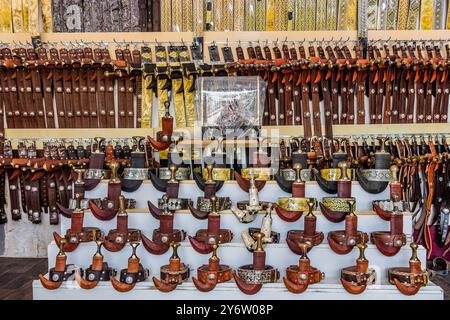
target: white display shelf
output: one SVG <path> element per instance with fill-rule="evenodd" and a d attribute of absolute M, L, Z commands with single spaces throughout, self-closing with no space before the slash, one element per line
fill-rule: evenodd
<path fill-rule="evenodd" d="M 399 292 L 395 286 L 385 282 L 378 283 L 370 286 L 360 295 L 349 294 L 342 286 L 337 278 L 326 278 L 321 283 L 310 285 L 303 294 L 293 294 L 286 289 L 281 279 L 277 283 L 265 284 L 256 295 L 248 296 L 239 290 L 233 280 L 217 285 L 213 291 L 205 293 L 197 290 L 191 281 L 186 282 L 178 286 L 173 292 L 165 293 L 158 291 L 150 279 L 141 283 L 137 283 L 133 290 L 126 293 L 117 292 L 112 286 L 110 282 L 100 282 L 95 289 L 87 290 L 81 289 L 75 281 L 66 281 L 59 289 L 52 291 L 43 288 L 39 280 L 33 281 L 33 298 L 40 300 L 65 300 L 69 299 L 92 300 L 207 300 L 247 300 L 366 300 L 443 300 L 443 290 L 431 282 L 425 287 L 421 288 L 415 296 L 406 296 Z"/>
<path fill-rule="evenodd" d="M 58 290 L 50 291 L 42 287 L 39 281 L 33 281 L 33 299 L 413 299 L 443 299 L 443 290 L 432 284 L 420 290 L 418 295 L 410 297 L 404 296 L 393 286 L 386 283 L 387 270 L 392 267 L 407 266 L 411 253 L 408 243 L 411 239 L 412 223 L 410 214 L 404 215 L 404 232 L 407 236 L 408 242 L 395 257 L 387 257 L 381 254 L 374 245 L 369 244 L 366 253 L 370 266 L 378 273 L 377 284 L 367 289 L 362 295 L 356 296 L 348 294 L 337 280 L 341 269 L 354 264 L 359 252 L 356 248 L 347 255 L 338 255 L 331 250 L 326 240 L 327 233 L 332 230 L 342 230 L 345 222 L 331 223 L 317 210 L 317 230 L 324 232 L 325 238 L 322 244 L 313 248 L 309 254 L 312 265 L 325 273 L 325 279 L 322 283 L 311 286 L 304 294 L 296 295 L 287 291 L 281 280 L 277 283 L 264 286 L 258 294 L 250 297 L 240 292 L 233 282 L 220 285 L 211 293 L 202 293 L 196 290 L 191 281 L 180 286 L 173 292 L 166 294 L 157 291 L 150 280 L 153 275 L 159 277 L 160 266 L 167 264 L 171 254 L 171 250 L 162 255 L 151 255 L 141 244 L 137 249 L 137 253 L 144 267 L 150 269 L 150 278 L 144 283 L 140 283 L 129 293 L 117 293 L 109 283 L 102 283 L 92 290 L 84 290 L 72 281 L 65 283 Z M 221 262 L 234 268 L 252 262 L 252 255 L 245 247 L 241 239 L 241 233 L 251 227 L 260 227 L 263 214 L 259 214 L 252 223 L 242 225 L 230 211 L 226 211 L 221 214 L 221 228 L 231 229 L 234 234 L 233 242 L 220 246 L 218 253 Z M 164 194 L 155 189 L 150 181 L 145 181 L 136 192 L 123 196 L 136 199 L 136 209 L 129 211 L 128 222 L 129 228 L 138 228 L 150 239 L 154 229 L 159 227 L 159 221 L 152 217 L 147 208 L 147 200 L 154 202 Z M 267 263 L 279 269 L 283 277 L 287 266 L 298 263 L 299 256 L 293 253 L 286 244 L 286 233 L 290 230 L 303 229 L 304 221 L 302 216 L 298 221 L 290 223 L 282 220 L 273 213 L 273 231 L 280 232 L 281 243 L 266 245 Z M 389 199 L 389 188 L 377 195 L 367 193 L 354 181 L 352 194 L 357 200 L 358 230 L 369 233 L 375 231 L 389 230 L 389 222 L 381 219 L 372 211 L 372 200 Z M 207 263 L 210 256 L 197 253 L 191 246 L 188 240 L 184 240 L 179 249 L 179 254 L 183 262 L 189 266 L 192 275 L 196 277 L 196 268 Z M 207 227 L 207 220 L 198 220 L 187 211 L 175 213 L 174 228 L 185 230 L 188 235 L 194 235 L 196 231 Z M 67 262 L 86 269 L 91 263 L 96 247 L 94 243 L 83 243 L 73 252 L 67 254 Z M 128 258 L 131 254 L 131 247 L 127 245 L 121 251 L 113 253 L 103 249 L 104 261 L 117 270 L 126 268 Z M 216 195 L 230 197 L 233 203 L 248 199 L 248 194 L 241 190 L 234 180 L 226 183 Z M 269 181 L 259 194 L 260 201 L 276 202 L 278 197 L 290 196 L 282 191 L 274 181 Z M 116 218 L 109 221 L 98 221 L 88 209 L 84 218 L 84 227 L 97 227 L 106 233 L 111 229 L 116 229 Z M 194 181 L 183 181 L 180 185 L 179 198 L 191 198 L 195 204 L 197 196 L 202 196 L 203 192 L 196 186 Z M 316 182 L 306 182 L 306 197 L 316 197 L 320 202 L 322 197 L 333 196 L 322 191 Z M 91 198 L 105 197 L 107 193 L 107 181 L 102 181 L 94 190 L 87 192 L 86 197 Z M 53 241 L 48 247 L 49 267 L 53 266 L 58 249 Z M 70 226 L 70 219 L 62 217 L 60 229 L 62 235 Z M 417 253 L 425 269 L 426 254 L 425 249 L 420 247 Z"/>

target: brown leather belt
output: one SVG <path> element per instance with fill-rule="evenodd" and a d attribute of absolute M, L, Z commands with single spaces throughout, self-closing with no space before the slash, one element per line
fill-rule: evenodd
<path fill-rule="evenodd" d="M 106 78 L 104 73 L 105 71 L 102 65 L 103 58 L 102 53 L 102 49 L 96 47 L 93 52 L 93 56 L 92 71 L 96 74 L 91 76 L 95 79 L 98 108 L 98 127 L 103 128 L 107 128 L 108 120 L 108 106 L 106 103 L 106 92 L 107 90 L 105 78 Z M 93 124 L 96 125 L 96 123 Z"/>
<path fill-rule="evenodd" d="M 274 70 L 269 70 L 268 73 L 268 91 L 267 89 L 268 95 L 268 116 L 269 124 L 271 125 L 275 125 L 277 124 L 276 113 L 276 100 L 275 87 L 275 83 L 277 80 L 278 72 Z M 272 60 L 272 56 L 270 48 L 266 45 L 263 50 L 265 54 L 266 60 Z"/>
<path fill-rule="evenodd" d="M 114 97 L 114 85 L 115 83 L 113 71 L 114 67 L 111 62 L 111 59 L 108 48 L 104 48 L 102 51 L 102 55 L 103 65 L 106 70 L 102 70 L 97 72 L 103 73 L 104 77 L 105 87 L 105 98 L 106 106 L 107 122 L 103 124 L 108 128 L 115 128 L 115 120 Z"/>
<path fill-rule="evenodd" d="M 42 85 L 40 71 L 42 68 L 38 66 L 35 61 L 35 67 L 31 71 L 31 76 L 33 92 L 33 99 L 37 114 L 36 113 L 37 121 L 37 128 L 45 128 L 46 118 L 46 114 L 45 113 L 42 89 Z"/>
<path fill-rule="evenodd" d="M 301 78 L 302 100 L 303 117 L 304 137 L 309 139 L 312 135 L 311 120 L 311 116 L 309 104 L 309 92 L 310 72 L 308 66 L 302 66 L 301 73 Z"/>

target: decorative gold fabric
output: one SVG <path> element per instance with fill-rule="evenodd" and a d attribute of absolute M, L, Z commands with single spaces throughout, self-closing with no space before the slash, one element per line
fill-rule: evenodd
<path fill-rule="evenodd" d="M 316 12 L 315 5 L 316 0 L 306 0 L 306 30 L 311 31 L 315 30 L 315 14 Z"/>
<path fill-rule="evenodd" d="M 234 8 L 233 12 L 234 16 L 233 20 L 234 22 L 234 26 L 232 30 L 237 31 L 244 31 L 245 29 L 245 0 L 235 0 L 233 9 Z"/>
<path fill-rule="evenodd" d="M 377 28 L 377 16 L 378 4 L 378 0 L 367 0 L 367 8 L 366 12 L 367 16 L 367 20 L 366 21 L 368 30 L 376 30 Z"/>
<path fill-rule="evenodd" d="M 0 32 L 7 33 L 11 32 L 12 31 L 11 26 L 12 28 L 11 21 L 11 4 L 10 0 L 0 0 Z"/>
<path fill-rule="evenodd" d="M 397 27 L 397 29 L 401 30 L 405 30 L 407 26 L 409 0 L 399 0 L 398 14 Z"/>
<path fill-rule="evenodd" d="M 265 31 L 266 29 L 266 1 L 264 0 L 256 0 L 255 7 L 255 27 L 256 31 Z"/>
<path fill-rule="evenodd" d="M 275 31 L 275 9 L 275 0 L 266 0 L 266 31 Z M 279 14 L 278 11 L 277 14 Z"/>
<path fill-rule="evenodd" d="M 183 15 L 182 22 L 182 31 L 184 32 L 188 32 L 193 31 L 193 1 L 191 0 L 182 0 L 182 17 Z"/>
<path fill-rule="evenodd" d="M 183 11 L 182 0 L 172 0 L 172 10 L 171 31 L 174 32 L 181 32 L 182 30 Z"/>
<path fill-rule="evenodd" d="M 231 179 L 231 169 L 229 168 L 213 168 L 212 175 L 212 179 L 215 181 L 227 181 Z M 208 173 L 206 168 L 204 168 L 202 172 L 203 179 L 205 179 L 205 181 L 208 177 Z"/>
<path fill-rule="evenodd" d="M 307 211 L 309 210 L 308 203 L 309 202 L 311 198 L 298 198 L 294 197 L 290 198 L 286 197 L 282 197 L 278 198 L 278 205 L 283 209 L 293 211 Z"/>
<path fill-rule="evenodd" d="M 222 13 L 221 11 L 222 17 L 221 21 L 222 23 L 222 29 L 219 30 L 228 31 L 232 31 L 233 29 L 233 11 L 234 9 L 233 0 L 223 0 L 222 3 Z"/>
<path fill-rule="evenodd" d="M 275 15 L 275 31 L 286 31 L 287 29 L 287 10 L 286 4 L 287 0 L 275 0 L 275 5 L 274 9 Z"/>
<path fill-rule="evenodd" d="M 141 128 L 151 128 L 152 126 L 152 113 L 153 97 L 153 93 L 151 89 L 147 89 L 150 84 L 152 81 L 152 76 L 146 76 L 148 77 L 143 76 L 142 85 L 142 99 L 141 122 Z"/>
<path fill-rule="evenodd" d="M 35 34 L 39 32 L 39 1 L 37 0 L 28 0 L 28 32 Z"/>
<path fill-rule="evenodd" d="M 204 17 L 203 4 L 203 0 L 193 0 L 193 19 L 192 17 L 193 23 L 193 30 L 195 34 L 195 36 L 199 36 L 203 31 L 204 25 Z"/>
<path fill-rule="evenodd" d="M 407 27 L 408 30 L 412 30 L 416 29 L 420 11 L 420 0 L 410 0 L 409 9 L 408 14 Z"/>
<path fill-rule="evenodd" d="M 51 0 L 40 0 L 41 4 L 42 20 L 42 24 L 43 32 L 51 32 L 53 28 L 52 25 L 52 17 L 51 4 Z"/>
<path fill-rule="evenodd" d="M 336 30 L 337 28 L 338 7 L 338 0 L 328 0 L 327 3 L 327 11 L 326 15 L 327 19 L 326 28 L 328 30 Z"/>
<path fill-rule="evenodd" d="M 316 5 L 316 30 L 326 30 L 327 26 L 327 1 L 325 0 L 317 0 Z"/>
<path fill-rule="evenodd" d="M 245 0 L 245 30 L 248 31 L 255 31 L 256 29 L 256 0 Z"/>
<path fill-rule="evenodd" d="M 421 2 L 420 17 L 420 29 L 425 30 L 431 30 L 433 27 L 434 4 L 434 0 L 422 0 Z"/>
<path fill-rule="evenodd" d="M 294 16 L 295 0 L 287 0 L 287 31 L 293 31 L 294 29 Z"/>
<path fill-rule="evenodd" d="M 447 20 L 446 25 L 447 29 L 450 29 L 450 2 L 447 6 Z"/>
<path fill-rule="evenodd" d="M 357 0 L 348 0 L 347 22 L 347 30 L 357 30 Z"/>
<path fill-rule="evenodd" d="M 171 1 L 169 0 L 161 0 L 160 6 L 161 14 L 161 31 L 164 32 L 168 32 L 172 31 L 171 29 L 171 25 L 172 21 L 171 14 L 172 10 L 171 5 Z"/>
<path fill-rule="evenodd" d="M 386 29 L 390 30 L 394 30 L 397 29 L 397 18 L 398 4 L 399 6 L 398 0 L 389 0 L 388 4 L 387 15 L 387 20 Z"/>
<path fill-rule="evenodd" d="M 378 29 L 381 30 L 385 30 L 387 27 L 387 16 L 388 0 L 380 0 L 379 3 L 378 16 L 379 14 L 378 21 Z"/>
<path fill-rule="evenodd" d="M 442 16 L 444 8 L 444 1 L 446 0 L 435 0 L 434 3 L 434 15 L 433 28 L 437 30 L 440 29 L 442 29 L 442 21 L 443 17 Z"/>
<path fill-rule="evenodd" d="M 183 92 L 184 90 L 185 89 L 181 90 L 178 89 L 183 88 L 183 79 L 172 79 L 172 92 L 174 101 L 175 119 L 177 128 L 178 127 L 186 127 L 186 117 L 184 105 L 184 96 Z"/>
<path fill-rule="evenodd" d="M 339 3 L 339 8 L 338 21 L 338 25 L 337 29 L 340 30 L 347 30 L 348 24 L 349 1 L 350 0 L 340 0 Z"/>
<path fill-rule="evenodd" d="M 23 15 L 22 6 L 22 0 L 11 0 L 12 16 L 13 33 L 14 32 L 26 32 L 25 28 L 24 27 Z"/>

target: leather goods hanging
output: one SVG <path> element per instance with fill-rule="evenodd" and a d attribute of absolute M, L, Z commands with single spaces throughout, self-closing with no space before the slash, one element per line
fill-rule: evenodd
<path fill-rule="evenodd" d="M 59 245 L 59 251 L 56 257 L 55 267 L 49 268 L 48 279 L 43 276 L 45 275 L 39 274 L 39 279 L 44 288 L 50 290 L 54 290 L 59 288 L 62 284 L 62 282 L 67 280 L 74 275 L 75 271 L 71 267 L 71 266 L 66 264 L 67 257 L 65 253 L 64 247 L 66 242 L 63 239 Z"/>
<path fill-rule="evenodd" d="M 349 209 L 349 214 L 345 216 L 345 230 L 337 231 L 330 231 L 328 234 L 327 239 L 330 247 L 335 253 L 340 254 L 346 254 L 350 252 L 356 244 L 361 242 L 366 243 L 368 240 L 368 235 L 365 233 L 357 230 L 357 217 L 354 212 L 355 208 L 356 201 L 353 199 L 349 199 L 347 202 Z"/>
<path fill-rule="evenodd" d="M 232 279 L 232 269 L 229 265 L 220 264 L 220 260 L 217 255 L 217 250 L 220 244 L 214 243 L 212 246 L 212 255 L 209 259 L 209 263 L 201 266 L 197 268 L 197 278 L 192 276 L 192 280 L 196 288 L 200 291 L 204 292 L 208 292 L 214 289 L 217 284 L 226 282 Z"/>
<path fill-rule="evenodd" d="M 317 206 L 317 201 L 313 198 L 309 198 L 307 203 L 308 207 L 308 213 L 304 219 L 304 230 L 288 230 L 286 241 L 288 246 L 293 252 L 297 254 L 301 254 L 301 251 L 299 249 L 301 244 L 309 244 L 308 250 L 315 246 L 316 246 L 323 242 L 324 236 L 323 232 L 318 232 L 316 229 L 316 223 L 317 219 L 315 215 L 314 216 L 313 211 Z"/>
<path fill-rule="evenodd" d="M 303 293 L 307 289 L 310 284 L 314 284 L 319 282 L 325 278 L 325 274 L 319 270 L 315 268 L 310 265 L 310 260 L 307 255 L 308 247 L 310 248 L 311 246 L 305 243 L 299 245 L 303 256 L 300 257 L 298 265 L 293 265 L 289 266 L 286 270 L 286 277 L 283 277 L 283 280 L 286 287 L 290 292 L 298 294 Z"/>
<path fill-rule="evenodd" d="M 154 218 L 160 221 L 160 227 L 154 230 L 152 236 L 152 240 L 148 239 L 144 234 L 141 234 L 142 242 L 146 250 L 153 254 L 160 255 L 168 251 L 171 242 L 180 242 L 184 240 L 186 235 L 185 231 L 176 229 L 173 228 L 174 220 L 175 210 L 169 210 L 169 205 L 168 203 L 170 199 L 167 194 L 162 197 L 163 205 L 162 203 L 163 209 L 161 210 L 155 211 L 150 208 L 150 212 Z"/>
<path fill-rule="evenodd" d="M 71 218 L 71 227 L 67 230 L 65 235 L 62 237 L 56 232 L 53 233 L 54 240 L 59 247 L 61 242 L 65 240 L 65 252 L 72 252 L 78 247 L 79 243 L 86 242 L 90 242 L 95 240 L 93 239 L 99 239 L 103 236 L 102 232 L 99 228 L 89 227 L 83 227 L 84 211 L 81 207 L 81 199 L 80 195 L 76 195 L 76 200 L 77 202 L 76 209 L 72 211 Z"/>
<path fill-rule="evenodd" d="M 154 275 L 152 279 L 155 286 L 159 291 L 164 292 L 170 292 L 176 289 L 177 286 L 181 284 L 189 278 L 190 273 L 189 266 L 182 263 L 180 258 L 178 255 L 177 250 L 181 243 L 173 243 L 173 242 L 169 245 L 173 248 L 173 253 L 169 260 L 169 264 L 161 266 L 160 271 L 160 279 L 158 279 Z"/>
<path fill-rule="evenodd" d="M 363 293 L 368 286 L 374 284 L 376 280 L 376 274 L 375 270 L 369 267 L 369 262 L 366 258 L 364 254 L 367 244 L 363 242 L 356 245 L 359 250 L 359 256 L 356 260 L 356 265 L 348 267 L 342 269 L 341 272 L 340 280 L 345 290 L 350 293 L 355 295 Z"/>
<path fill-rule="evenodd" d="M 126 243 L 137 242 L 141 240 L 141 231 L 137 229 L 128 228 L 128 215 L 126 211 L 125 198 L 121 195 L 119 198 L 119 209 L 117 213 L 117 225 L 116 229 L 110 230 L 104 238 L 103 247 L 104 245 L 105 249 L 111 252 L 115 252 L 119 251 L 124 247 Z"/>
<path fill-rule="evenodd" d="M 421 287 L 427 286 L 428 280 L 428 275 L 426 271 L 422 271 L 421 267 L 421 263 L 417 256 L 418 245 L 414 242 L 410 244 L 412 251 L 412 255 L 409 261 L 409 267 L 402 267 L 390 268 L 388 271 L 388 276 L 390 284 L 394 284 L 401 293 L 409 296 L 417 294 Z"/>
<path fill-rule="evenodd" d="M 254 295 L 260 291 L 264 283 L 271 283 L 275 282 L 279 279 L 280 275 L 278 270 L 270 265 L 266 265 L 266 253 L 263 247 L 263 240 L 264 234 L 260 232 L 253 235 L 255 236 L 257 243 L 256 247 L 253 253 L 253 264 L 244 265 L 237 268 L 237 269 L 233 274 L 237 287 L 244 293 L 248 295 Z"/>
<path fill-rule="evenodd" d="M 129 244 L 131 245 L 133 251 L 131 256 L 128 259 L 128 267 L 121 270 L 119 276 L 120 276 L 119 280 L 114 277 L 110 277 L 111 283 L 114 289 L 120 292 L 128 292 L 134 288 L 137 282 L 142 282 L 147 279 L 149 274 L 149 270 L 143 267 L 139 259 L 136 254 L 136 250 L 140 242 L 133 242 Z"/>
<path fill-rule="evenodd" d="M 104 261 L 104 257 L 101 253 L 101 249 L 103 242 L 101 239 L 96 239 L 95 242 L 97 246 L 97 250 L 92 259 L 92 263 L 84 272 L 84 276 L 79 272 L 75 272 L 75 279 L 81 288 L 86 289 L 92 289 L 96 287 L 100 281 L 110 281 L 110 279 L 116 275 L 116 271 L 113 268 L 109 267 L 108 263 Z"/>

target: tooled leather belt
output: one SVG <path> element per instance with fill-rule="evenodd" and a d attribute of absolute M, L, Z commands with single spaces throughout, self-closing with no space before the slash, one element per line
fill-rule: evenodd
<path fill-rule="evenodd" d="M 86 74 L 86 84 L 87 96 L 88 114 L 82 113 L 86 120 L 89 124 L 90 128 L 97 128 L 98 126 L 97 98 L 97 76 L 96 71 L 93 65 L 93 52 L 91 48 L 84 48 L 84 59 L 82 59 L 82 67 Z M 81 89 L 84 90 L 84 87 Z"/>
<path fill-rule="evenodd" d="M 42 48 L 38 48 L 38 57 L 43 63 L 47 63 L 47 67 L 42 67 L 39 72 L 41 79 L 46 116 L 46 122 L 47 128 L 55 128 L 55 116 L 53 110 L 53 92 L 52 87 L 53 83 L 52 78 L 53 80 L 53 73 L 50 71 L 48 58 L 46 49 Z"/>
<path fill-rule="evenodd" d="M 327 60 L 323 49 L 320 45 L 317 48 L 322 63 L 321 68 L 321 84 L 323 100 L 325 117 L 325 136 L 329 139 L 333 139 L 332 122 L 332 113 L 331 106 L 330 89 L 330 85 L 329 81 L 332 73 L 332 71 L 326 63 Z"/>
<path fill-rule="evenodd" d="M 268 110 L 269 124 L 271 125 L 275 125 L 277 124 L 276 113 L 276 102 L 275 85 L 275 81 L 277 81 L 278 72 L 276 71 L 269 70 L 268 73 Z M 272 60 L 272 56 L 270 48 L 266 45 L 263 49 L 267 60 Z"/>
<path fill-rule="evenodd" d="M 301 98 L 301 94 L 299 86 L 301 80 L 300 71 L 300 66 L 296 65 L 293 69 L 293 80 L 292 78 L 293 90 L 292 92 L 293 96 L 293 101 L 294 109 L 293 111 L 294 125 L 302 125 L 302 117 Z M 291 56 L 294 61 L 298 61 L 298 58 L 297 53 L 295 47 L 291 47 Z"/>
<path fill-rule="evenodd" d="M 285 89 L 285 76 L 283 73 L 283 71 L 279 71 L 278 74 L 277 79 L 278 101 L 278 124 L 281 125 L 285 124 L 286 119 L 285 108 L 285 98 L 286 94 Z M 278 47 L 274 47 L 273 50 L 275 57 L 275 59 L 282 59 L 281 51 Z"/>
<path fill-rule="evenodd" d="M 64 48 L 60 50 L 60 56 L 64 64 L 62 71 L 62 79 L 64 92 L 63 97 L 64 95 L 65 119 L 65 124 L 67 128 L 74 128 L 74 112 L 73 105 L 74 101 L 73 87 L 77 88 L 73 80 L 72 73 L 72 69 L 71 60 L 69 56 L 69 52 Z"/>

